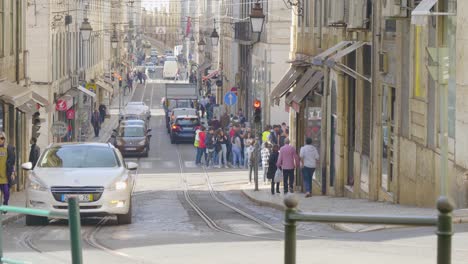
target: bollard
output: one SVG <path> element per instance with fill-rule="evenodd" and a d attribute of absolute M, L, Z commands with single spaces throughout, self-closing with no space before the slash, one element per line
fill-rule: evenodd
<path fill-rule="evenodd" d="M 83 262 L 82 254 L 81 237 L 81 229 L 80 216 L 78 200 L 76 197 L 70 197 L 68 200 L 69 222 L 70 232 L 71 249 L 72 257 L 72 264 L 82 264 Z"/>
<path fill-rule="evenodd" d="M 452 212 L 454 208 L 447 197 L 442 196 L 438 199 L 437 204 L 437 208 L 439 211 L 437 227 L 437 238 L 438 236 L 437 245 L 438 249 L 437 254 L 437 264 L 451 264 L 451 241 L 453 233 L 452 226 Z"/>
<path fill-rule="evenodd" d="M 285 242 L 284 251 L 285 249 L 284 256 L 285 256 L 284 263 L 287 264 L 296 264 L 296 221 L 289 218 L 290 214 L 295 213 L 298 202 L 297 198 L 293 194 L 289 194 L 284 198 L 284 203 L 286 207 L 285 214 L 285 224 L 284 222 L 285 230 L 285 239 L 284 244 Z"/>

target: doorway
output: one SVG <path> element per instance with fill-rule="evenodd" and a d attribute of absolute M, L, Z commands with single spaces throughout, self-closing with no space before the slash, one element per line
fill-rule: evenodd
<path fill-rule="evenodd" d="M 395 88 L 387 86 L 384 86 L 382 96 L 382 161 L 381 184 L 382 189 L 388 192 L 391 192 L 391 184 L 393 180 L 394 156 L 394 135 L 395 123 L 394 121 L 395 117 L 394 113 L 395 109 Z"/>

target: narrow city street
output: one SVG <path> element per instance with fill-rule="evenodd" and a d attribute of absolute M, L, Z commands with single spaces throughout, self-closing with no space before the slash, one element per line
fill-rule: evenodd
<path fill-rule="evenodd" d="M 133 198 L 133 223 L 129 225 L 118 225 L 113 217 L 85 218 L 82 222 L 84 263 L 281 263 L 283 254 L 283 213 L 279 210 L 256 205 L 242 195 L 240 191 L 247 184 L 247 171 L 239 169 L 206 169 L 195 166 L 195 151 L 192 144 L 171 145 L 164 124 L 164 115 L 160 105 L 164 83 L 150 81 L 144 86 L 139 86 L 133 95 L 132 101 L 143 101 L 152 108 L 151 126 L 153 131 L 149 158 L 127 158 L 126 162 L 133 161 L 139 164 L 137 185 Z M 342 261 L 349 263 L 431 263 L 436 254 L 436 239 L 433 228 L 400 228 L 361 233 L 349 233 L 337 230 L 326 224 L 300 224 L 298 230 L 298 263 L 326 263 Z M 12 258 L 19 258 L 37 263 L 70 263 L 69 232 L 66 221 L 54 220 L 47 226 L 25 227 L 24 219 L 5 225 L 4 251 Z M 453 263 L 464 263 L 468 257 L 468 250 L 463 242 L 468 238 L 468 225 L 458 225 L 454 241 Z"/>

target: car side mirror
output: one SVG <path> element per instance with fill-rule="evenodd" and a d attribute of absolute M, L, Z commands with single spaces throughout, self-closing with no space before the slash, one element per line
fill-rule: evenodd
<path fill-rule="evenodd" d="M 32 170 L 33 166 L 34 165 L 30 162 L 26 162 L 28 163 L 23 163 L 21 167 L 23 168 L 21 169 L 28 170 Z"/>
<path fill-rule="evenodd" d="M 138 166 L 138 164 L 133 162 L 128 162 L 127 165 L 127 169 L 130 170 L 137 170 Z"/>
<path fill-rule="evenodd" d="M 147 128 L 147 132 L 151 132 L 152 130 L 150 127 L 148 130 Z"/>

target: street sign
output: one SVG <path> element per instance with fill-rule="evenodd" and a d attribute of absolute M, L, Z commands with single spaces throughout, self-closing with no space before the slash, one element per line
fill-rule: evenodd
<path fill-rule="evenodd" d="M 156 27 L 156 31 L 155 29 L 156 34 L 161 35 L 162 35 L 166 34 L 166 28 L 164 27 Z"/>
<path fill-rule="evenodd" d="M 52 136 L 63 137 L 67 134 L 67 125 L 66 123 L 61 121 L 56 121 L 58 122 L 54 122 L 51 127 L 51 133 L 54 135 Z"/>
<path fill-rule="evenodd" d="M 96 93 L 96 84 L 94 83 L 86 83 L 86 89 L 89 89 L 87 90 L 94 92 L 92 93 Z"/>
<path fill-rule="evenodd" d="M 224 101 L 226 105 L 235 105 L 237 102 L 237 96 L 232 92 L 227 92 L 224 97 Z"/>

